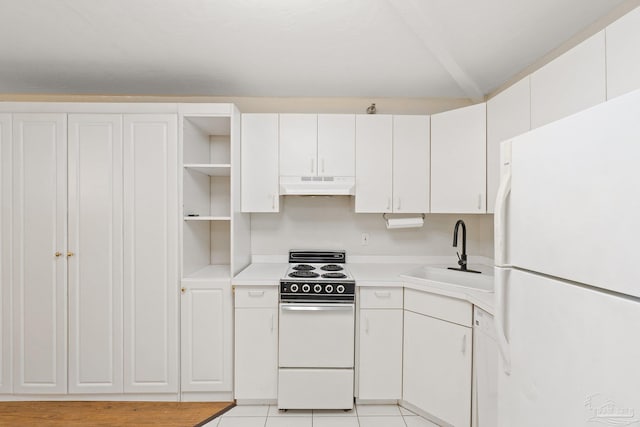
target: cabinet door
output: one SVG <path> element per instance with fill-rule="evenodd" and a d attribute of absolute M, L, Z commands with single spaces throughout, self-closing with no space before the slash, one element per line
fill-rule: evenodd
<path fill-rule="evenodd" d="M 230 281 L 191 281 L 183 284 L 181 311 L 181 386 L 182 392 L 197 391 L 221 392 L 232 390 L 232 318 L 231 310 L 232 304 L 230 286 Z"/>
<path fill-rule="evenodd" d="M 11 252 L 9 236 L 11 232 L 10 215 L 11 173 L 12 169 L 11 154 L 11 116 L 7 114 L 0 114 L 0 393 L 10 393 L 12 389 L 11 375 L 10 371 L 11 367 L 11 350 L 10 339 L 11 335 L 10 308 L 10 300 L 11 296 L 10 287 L 11 281 L 10 272 Z"/>
<path fill-rule="evenodd" d="M 361 309 L 360 314 L 359 337 L 358 390 L 359 388 L 358 399 L 364 399 L 396 400 L 402 398 L 402 345 L 403 311 L 399 309 Z"/>
<path fill-rule="evenodd" d="M 279 212 L 279 204 L 278 135 L 278 114 L 242 114 L 241 149 L 241 204 L 242 212 Z"/>
<path fill-rule="evenodd" d="M 14 393 L 42 393 L 51 394 L 67 392 L 67 255 L 67 219 L 66 214 L 67 192 L 67 151 L 66 114 L 15 114 L 13 118 L 13 157 L 12 250 L 13 262 L 12 281 L 13 285 L 14 369 Z"/>
<path fill-rule="evenodd" d="M 486 171 L 486 108 L 484 103 L 437 114 L 431 116 L 431 213 L 485 213 Z"/>
<path fill-rule="evenodd" d="M 177 238 L 178 217 L 177 178 L 177 116 L 168 114 L 142 115 L 124 115 L 124 216 L 123 220 L 124 256 L 124 364 L 125 392 L 178 392 L 178 365 L 177 342 L 178 314 L 177 307 L 178 284 L 177 265 L 178 261 Z"/>
<path fill-rule="evenodd" d="M 531 75 L 531 128 L 536 128 L 583 110 L 606 100 L 605 53 L 604 31 L 601 31 L 543 67 Z"/>
<path fill-rule="evenodd" d="M 500 180 L 500 143 L 508 139 L 531 130 L 530 85 L 530 78 L 528 77 L 513 85 L 487 102 L 487 213 L 493 213 L 497 191 Z"/>
<path fill-rule="evenodd" d="M 122 311 L 122 115 L 85 115 L 79 114 L 68 116 L 68 206 L 69 250 L 75 254 L 68 259 L 69 311 L 69 393 L 119 393 L 123 392 Z"/>
<path fill-rule="evenodd" d="M 277 399 L 278 355 L 278 310 L 274 308 L 236 308 L 235 316 L 235 399 Z"/>
<path fill-rule="evenodd" d="M 606 36 L 606 63 L 607 97 L 609 99 L 640 88 L 640 57 L 638 53 L 640 49 L 640 8 L 637 8 L 605 28 Z"/>
<path fill-rule="evenodd" d="M 393 211 L 400 213 L 424 213 L 429 212 L 430 170 L 430 121 L 429 116 L 393 116 Z"/>
<path fill-rule="evenodd" d="M 355 212 L 364 213 L 378 213 L 391 212 L 392 208 L 392 116 L 388 115 L 356 115 L 356 178 L 355 201 Z"/>
<path fill-rule="evenodd" d="M 279 167 L 281 176 L 308 176 L 317 174 L 317 115 L 313 114 L 279 114 Z"/>
<path fill-rule="evenodd" d="M 318 175 L 325 176 L 355 176 L 355 115 L 341 114 L 318 114 Z"/>
<path fill-rule="evenodd" d="M 472 329 L 405 310 L 404 319 L 404 352 L 403 399 L 430 414 L 454 426 L 469 426 L 471 409 L 471 343 Z"/>

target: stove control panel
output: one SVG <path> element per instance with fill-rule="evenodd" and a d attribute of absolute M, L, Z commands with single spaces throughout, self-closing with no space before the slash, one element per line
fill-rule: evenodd
<path fill-rule="evenodd" d="M 328 302 L 332 300 L 346 300 L 353 299 L 355 295 L 355 283 L 303 283 L 303 284 L 287 281 L 281 281 L 280 286 L 280 294 L 281 300 L 309 300 L 326 299 Z"/>

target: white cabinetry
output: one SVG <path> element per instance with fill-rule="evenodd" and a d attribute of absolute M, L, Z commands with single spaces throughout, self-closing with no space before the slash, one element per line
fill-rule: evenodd
<path fill-rule="evenodd" d="M 279 212 L 279 206 L 278 131 L 278 114 L 242 114 L 241 171 L 241 199 L 242 212 Z"/>
<path fill-rule="evenodd" d="M 69 314 L 69 393 L 123 393 L 123 316 L 122 265 L 123 261 L 122 222 L 123 191 L 122 130 L 122 116 L 117 114 L 73 114 L 68 116 L 68 248 L 75 254 L 68 258 Z"/>
<path fill-rule="evenodd" d="M 429 211 L 429 177 L 430 125 L 429 116 L 356 115 L 356 190 L 355 211 L 365 213 L 425 213 Z"/>
<path fill-rule="evenodd" d="M 637 8 L 605 28 L 606 36 L 606 58 L 607 100 L 640 88 L 640 46 L 640 8 Z"/>
<path fill-rule="evenodd" d="M 583 110 L 606 100 L 605 53 L 605 37 L 604 29 L 535 72 L 531 76 L 531 127 L 536 128 Z"/>
<path fill-rule="evenodd" d="M 360 309 L 359 313 L 357 370 L 358 380 L 357 397 L 361 400 L 399 400 L 402 396 L 402 345 L 403 337 L 402 288 L 373 287 L 369 288 L 359 288 Z"/>
<path fill-rule="evenodd" d="M 436 295 L 405 289 L 403 377 L 403 400 L 417 408 L 436 421 L 445 421 L 447 425 L 468 427 L 471 423 L 471 384 L 472 361 L 471 357 L 472 331 L 471 327 L 472 305 L 466 302 Z"/>
<path fill-rule="evenodd" d="M 124 334 L 124 391 L 137 393 L 156 392 L 176 393 L 178 389 L 178 312 L 177 308 L 178 258 L 178 232 L 177 119 L 175 114 L 132 114 L 124 116 L 124 222 Z"/>
<path fill-rule="evenodd" d="M 430 165 L 430 120 L 429 116 L 394 115 L 393 120 L 393 212 L 400 213 L 429 213 Z"/>
<path fill-rule="evenodd" d="M 351 177 L 355 175 L 355 115 L 343 114 L 318 114 L 318 150 L 317 150 L 318 162 L 317 168 L 319 176 L 342 176 Z"/>
<path fill-rule="evenodd" d="M 11 114 L 0 114 L 0 285 L 0 393 L 8 393 L 12 391 L 11 372 L 11 321 L 10 317 L 11 313 L 10 265 L 11 259 L 10 255 L 9 238 L 11 231 L 10 217 L 11 163 Z"/>
<path fill-rule="evenodd" d="M 496 195 L 500 180 L 500 143 L 510 138 L 531 130 L 530 85 L 530 78 L 526 77 L 491 99 L 487 103 L 487 209 L 487 213 L 493 213 Z"/>
<path fill-rule="evenodd" d="M 278 360 L 278 286 L 267 287 L 235 287 L 235 294 L 235 398 L 239 401 L 265 401 L 274 402 L 277 398 Z"/>
<path fill-rule="evenodd" d="M 471 106 L 432 115 L 431 120 L 431 213 L 485 213 L 486 206 L 486 104 L 482 103 Z"/>
<path fill-rule="evenodd" d="M 355 139 L 355 116 L 343 114 L 279 114 L 279 142 L 280 176 L 354 176 Z"/>
<path fill-rule="evenodd" d="M 9 283 L 13 283 L 13 392 L 33 394 L 72 393 L 177 392 L 177 192 L 177 138 L 175 114 L 29 114 L 13 114 L 11 205 L 12 230 L 11 249 L 13 266 Z"/>
<path fill-rule="evenodd" d="M 12 165 L 13 169 L 12 196 L 12 256 L 13 310 L 13 389 L 15 393 L 66 393 L 67 389 L 67 212 L 67 143 L 65 114 L 14 114 L 13 121 Z"/>
<path fill-rule="evenodd" d="M 231 372 L 232 358 L 231 351 L 233 339 L 232 334 L 231 292 L 229 280 L 217 280 L 205 279 L 201 281 L 193 279 L 183 284 L 181 310 L 182 314 L 181 323 L 181 391 L 186 392 L 230 392 L 232 383 Z"/>
<path fill-rule="evenodd" d="M 391 115 L 356 115 L 356 168 L 355 211 L 361 213 L 383 213 L 392 211 L 392 184 L 393 128 Z"/>
<path fill-rule="evenodd" d="M 188 105 L 181 105 L 180 115 L 183 171 L 182 237 L 181 368 L 182 400 L 211 400 L 212 396 L 202 393 L 218 393 L 213 399 L 230 399 L 232 390 L 232 320 L 231 277 L 249 263 L 249 214 L 240 214 L 240 134 L 241 128 L 239 111 L 231 104 L 216 104 Z"/>
<path fill-rule="evenodd" d="M 279 114 L 279 155 L 280 163 L 279 167 L 281 176 L 308 176 L 317 174 L 317 114 Z"/>

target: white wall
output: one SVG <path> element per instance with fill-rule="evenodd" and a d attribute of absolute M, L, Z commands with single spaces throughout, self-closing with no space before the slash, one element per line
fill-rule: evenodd
<path fill-rule="evenodd" d="M 252 255 L 286 255 L 290 249 L 345 249 L 348 256 L 362 255 L 411 256 L 455 256 L 456 249 L 452 247 L 453 229 L 457 219 L 464 219 L 467 229 L 467 254 L 493 258 L 493 215 L 469 215 L 427 214 L 423 228 L 387 230 L 381 214 L 357 214 L 353 212 L 353 201 L 351 197 L 343 196 L 287 196 L 282 199 L 281 212 L 276 214 L 263 213 L 251 215 L 252 246 Z M 361 233 L 369 233 L 369 244 L 364 247 L 361 243 Z M 462 250 L 460 240 L 458 250 Z"/>

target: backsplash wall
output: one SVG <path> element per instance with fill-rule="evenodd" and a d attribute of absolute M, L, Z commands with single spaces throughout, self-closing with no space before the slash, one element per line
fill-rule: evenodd
<path fill-rule="evenodd" d="M 455 256 L 456 250 L 461 251 L 461 239 L 457 249 L 452 247 L 453 231 L 455 223 L 458 219 L 464 219 L 467 230 L 467 254 L 493 258 L 493 215 L 427 214 L 423 228 L 397 229 L 387 229 L 382 214 L 368 214 L 354 213 L 353 198 L 345 196 L 288 196 L 281 198 L 280 213 L 251 214 L 252 255 L 286 255 L 290 249 L 345 249 L 348 255 L 421 256 Z M 368 245 L 361 245 L 362 233 L 366 233 L 370 236 Z"/>

